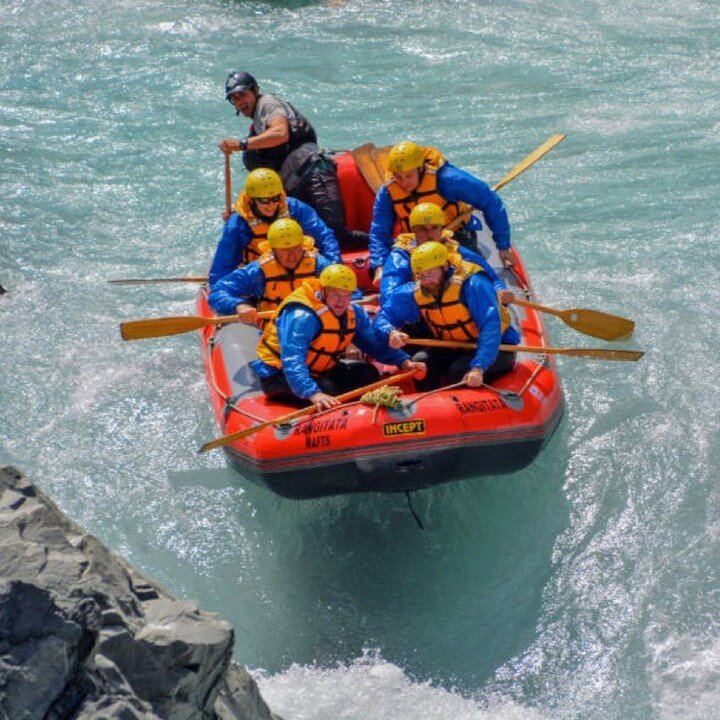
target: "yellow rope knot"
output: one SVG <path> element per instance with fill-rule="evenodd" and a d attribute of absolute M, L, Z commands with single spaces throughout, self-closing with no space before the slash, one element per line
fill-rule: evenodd
<path fill-rule="evenodd" d="M 361 398 L 361 402 L 368 405 L 375 405 L 372 418 L 372 423 L 375 424 L 377 412 L 380 407 L 397 408 L 401 403 L 400 396 L 402 392 L 401 388 L 394 386 L 387 386 L 387 385 L 365 393 Z"/>

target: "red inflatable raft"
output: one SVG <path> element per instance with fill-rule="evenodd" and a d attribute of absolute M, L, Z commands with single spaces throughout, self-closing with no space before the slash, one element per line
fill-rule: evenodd
<path fill-rule="evenodd" d="M 458 479 L 514 472 L 530 464 L 557 427 L 563 411 L 563 396 L 555 364 L 550 355 L 519 355 L 514 370 L 498 379 L 491 389 L 455 388 L 417 394 L 412 380 L 404 381 L 399 409 L 379 408 L 356 402 L 319 414 L 309 415 L 286 424 L 265 428 L 224 447 L 231 464 L 242 476 L 285 497 L 299 499 L 362 491 L 407 492 Z M 266 400 L 248 363 L 255 358 L 258 329 L 239 323 L 221 326 L 210 326 L 201 331 L 202 356 L 214 411 L 222 435 L 233 433 L 291 413 L 295 408 Z M 335 156 L 350 228 L 368 230 L 374 195 L 360 174 L 351 153 L 342 153 Z M 514 274 L 502 269 L 493 243 L 485 231 L 477 246 L 517 295 L 533 301 L 532 291 L 519 254 Z M 511 308 L 524 345 L 540 347 L 549 345 L 543 320 L 536 311 Z M 346 254 L 345 262 L 357 272 L 362 287 L 369 286 L 367 251 Z M 207 288 L 200 289 L 197 301 L 199 315 L 213 316 L 207 302 Z M 382 372 L 390 376 L 395 369 L 381 366 Z"/>

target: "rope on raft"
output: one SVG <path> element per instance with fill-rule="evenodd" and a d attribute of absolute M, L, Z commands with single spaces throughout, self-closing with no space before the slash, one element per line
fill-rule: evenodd
<path fill-rule="evenodd" d="M 395 408 L 401 405 L 400 395 L 402 394 L 402 388 L 395 386 L 388 386 L 386 385 L 364 394 L 361 398 L 361 402 L 367 405 L 375 405 L 372 418 L 373 425 L 376 420 L 377 411 L 381 407 Z"/>

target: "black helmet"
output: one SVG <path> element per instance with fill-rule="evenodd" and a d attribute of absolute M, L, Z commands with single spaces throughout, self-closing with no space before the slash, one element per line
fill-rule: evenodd
<path fill-rule="evenodd" d="M 233 94 L 257 88 L 257 83 L 254 77 L 250 74 L 246 72 L 232 72 L 228 77 L 225 84 L 226 98 L 230 101 Z"/>

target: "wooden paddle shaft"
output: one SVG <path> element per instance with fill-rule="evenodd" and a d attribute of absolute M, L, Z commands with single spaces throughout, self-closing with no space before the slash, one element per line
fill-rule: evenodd
<path fill-rule="evenodd" d="M 108 280 L 108 283 L 121 285 L 140 284 L 174 283 L 177 282 L 200 283 L 207 282 L 208 278 L 207 274 L 202 276 L 190 276 L 178 277 L 156 278 L 133 278 Z"/>
<path fill-rule="evenodd" d="M 557 316 L 563 316 L 563 311 L 548 307 L 529 301 L 514 297 L 509 303 L 536 310 Z"/>
<path fill-rule="evenodd" d="M 228 215 L 231 213 L 232 205 L 231 177 L 230 156 L 230 151 L 225 153 L 224 169 L 225 191 L 225 198 L 226 212 Z"/>
<path fill-rule="evenodd" d="M 599 359 L 621 361 L 637 361 L 644 355 L 644 351 L 606 349 L 600 348 L 566 348 L 500 344 L 499 350 L 509 352 L 520 352 L 540 354 L 557 354 L 592 359 Z M 446 341 L 434 339 L 426 339 L 412 338 L 407 340 L 407 344 L 435 347 L 440 347 L 472 350 L 477 348 L 477 343 L 457 341 Z"/>

